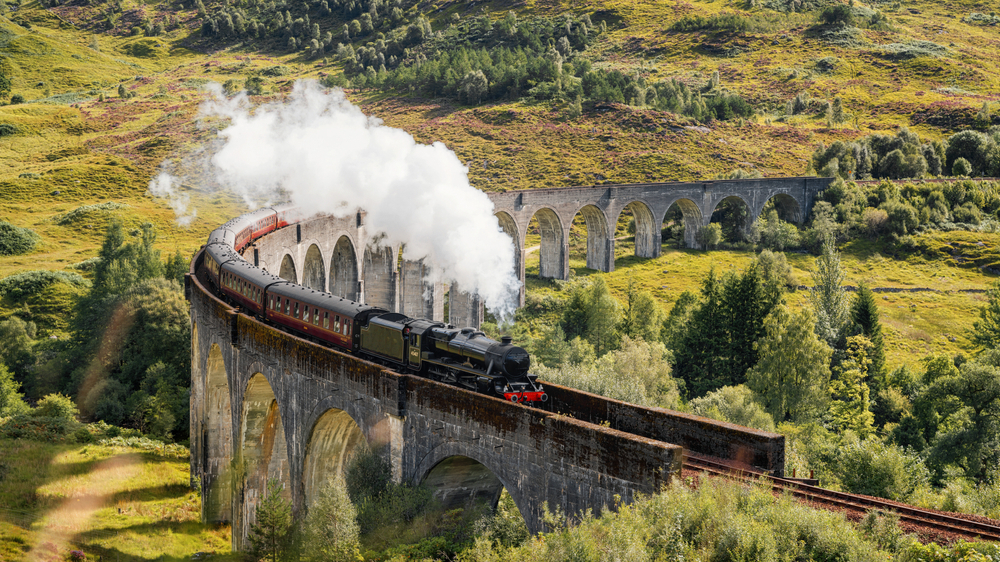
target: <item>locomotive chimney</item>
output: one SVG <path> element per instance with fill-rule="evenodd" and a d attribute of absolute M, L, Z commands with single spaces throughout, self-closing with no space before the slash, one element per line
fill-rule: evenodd
<path fill-rule="evenodd" d="M 510 345 L 512 342 L 512 337 L 508 335 L 504 335 L 501 339 L 501 343 L 504 345 Z"/>

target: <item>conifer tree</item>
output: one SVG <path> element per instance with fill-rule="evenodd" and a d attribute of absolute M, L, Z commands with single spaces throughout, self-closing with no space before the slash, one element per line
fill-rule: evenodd
<path fill-rule="evenodd" d="M 978 347 L 984 349 L 992 349 L 1000 346 L 1000 281 L 996 281 L 986 290 L 987 304 L 979 309 L 979 320 L 975 321 L 970 335 L 973 343 Z"/>
<path fill-rule="evenodd" d="M 319 562 L 355 562 L 360 559 L 359 528 L 357 521 L 357 510 L 350 500 L 344 479 L 338 476 L 322 486 L 306 517 L 304 528 L 304 552 L 306 559 Z"/>
<path fill-rule="evenodd" d="M 868 339 L 860 335 L 847 338 L 846 345 L 847 358 L 836 370 L 836 377 L 829 385 L 831 401 L 829 412 L 830 424 L 840 431 L 850 430 L 863 439 L 874 433 L 874 416 L 869 407 L 870 399 L 870 390 L 866 380 L 870 365 L 869 355 L 872 345 Z"/>
<path fill-rule="evenodd" d="M 278 480 L 272 479 L 267 482 L 266 495 L 257 506 L 255 511 L 256 521 L 250 526 L 249 537 L 252 552 L 257 558 L 275 562 L 282 560 L 287 549 L 292 527 L 291 510 L 290 503 L 281 496 L 281 486 Z"/>
<path fill-rule="evenodd" d="M 824 244 L 822 255 L 816 259 L 816 268 L 812 275 L 814 287 L 810 296 L 816 316 L 816 333 L 832 347 L 839 348 L 850 319 L 850 313 L 848 299 L 845 291 L 841 285 L 846 277 L 840 266 L 840 257 L 831 240 Z"/>
<path fill-rule="evenodd" d="M 860 283 L 852 303 L 851 312 L 851 319 L 861 330 L 863 335 L 872 343 L 872 349 L 869 357 L 871 362 L 868 379 L 880 387 L 879 382 L 883 374 L 885 362 L 885 354 L 884 343 L 877 304 L 873 293 L 864 283 Z"/>

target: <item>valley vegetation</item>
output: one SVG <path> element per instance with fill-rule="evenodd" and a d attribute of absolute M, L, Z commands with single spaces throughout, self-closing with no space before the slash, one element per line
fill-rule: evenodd
<path fill-rule="evenodd" d="M 28 525 L 3 524 L 2 556 L 20 556 L 33 546 L 41 514 L 75 491 L 49 489 L 73 461 L 88 470 L 113 457 L 136 455 L 168 476 L 128 481 L 118 504 L 149 519 L 114 547 L 99 542 L 100 531 L 120 525 L 110 505 L 98 510 L 85 556 L 139 556 L 145 547 L 174 557 L 227 548 L 229 530 L 199 527 L 196 495 L 185 478 L 191 338 L 181 282 L 189 259 L 211 229 L 243 211 L 243 202 L 223 193 L 182 187 L 198 215 L 182 229 L 169 205 L 146 194 L 149 179 L 162 165 L 212 135 L 193 121 L 204 85 L 214 80 L 231 96 L 244 92 L 254 101 L 278 99 L 301 77 L 346 90 L 365 110 L 427 142 L 444 141 L 469 165 L 472 185 L 485 190 L 612 183 L 815 174 L 837 179 L 798 226 L 779 204 L 752 218 L 739 202 L 725 202 L 687 249 L 681 210 L 673 208 L 663 222 L 663 256 L 652 261 L 629 257 L 629 217 L 619 221 L 616 272 L 604 276 L 579 265 L 585 226 L 574 225 L 571 281 L 539 280 L 529 260 L 528 301 L 513 327 L 495 327 L 529 349 L 542 379 L 641 404 L 667 407 L 787 435 L 788 470 L 814 472 L 824 485 L 930 507 L 1000 517 L 1000 302 L 998 236 L 1000 153 L 1000 55 L 992 48 L 998 20 L 986 3 L 752 0 L 735 2 L 455 3 L 397 0 L 47 1 L 0 4 L 0 246 L 0 479 L 11 492 L 1 504 L 31 515 Z M 998 554 L 987 545 L 922 546 L 899 529 L 891 514 L 872 514 L 858 525 L 778 499 L 762 491 L 713 481 L 692 490 L 682 484 L 613 513 L 568 524 L 563 514 L 551 512 L 544 535 L 530 538 L 507 495 L 497 511 L 441 512 L 427 490 L 390 483 L 377 451 L 360 453 L 343 481 L 330 482 L 309 514 L 295 521 L 276 493 L 263 502 L 255 541 L 260 558 L 421 560 L 636 559 L 981 559 Z"/>

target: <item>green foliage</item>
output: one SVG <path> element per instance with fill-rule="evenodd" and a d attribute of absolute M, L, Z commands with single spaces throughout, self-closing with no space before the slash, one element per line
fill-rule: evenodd
<path fill-rule="evenodd" d="M 869 357 L 872 346 L 870 341 L 863 336 L 850 336 L 846 342 L 846 359 L 834 369 L 835 377 L 829 384 L 830 399 L 830 407 L 827 414 L 831 426 L 842 432 L 849 430 L 865 439 L 874 432 L 874 417 L 869 408 L 870 402 L 870 391 L 867 382 L 867 375 L 870 370 L 870 361 Z"/>
<path fill-rule="evenodd" d="M 778 305 L 764 321 L 765 335 L 757 341 L 756 346 L 760 359 L 747 373 L 747 386 L 760 396 L 767 411 L 777 423 L 791 419 L 798 422 L 816 420 L 828 401 L 827 388 L 830 378 L 829 362 L 833 351 L 815 334 L 814 322 L 809 310 L 805 309 L 794 315 L 783 305 Z"/>
<path fill-rule="evenodd" d="M 671 376 L 670 355 L 662 343 L 636 340 L 625 337 L 620 349 L 613 351 L 596 360 L 563 364 L 561 368 L 535 367 L 535 372 L 542 380 L 579 389 L 611 398 L 638 404 L 676 408 L 680 405 L 678 382 Z"/>
<path fill-rule="evenodd" d="M 849 325 L 850 313 L 847 295 L 842 285 L 846 275 L 841 269 L 839 253 L 831 242 L 824 244 L 823 254 L 816 261 L 816 269 L 812 272 L 813 287 L 810 297 L 816 317 L 816 334 L 832 347 L 837 348 L 841 346 L 842 339 Z"/>
<path fill-rule="evenodd" d="M 360 533 L 365 535 L 383 527 L 409 522 L 433 507 L 433 497 L 429 489 L 422 486 L 414 487 L 407 484 L 397 484 L 391 480 L 391 468 L 383 450 L 375 450 L 364 446 L 355 452 L 346 469 L 345 483 L 350 500 L 357 509 L 357 521 Z"/>
<path fill-rule="evenodd" d="M 63 419 L 69 421 L 75 421 L 79 411 L 72 399 L 64 395 L 58 393 L 48 395 L 42 398 L 38 403 L 37 407 L 31 412 L 34 417 L 46 418 Z"/>
<path fill-rule="evenodd" d="M 720 224 L 716 222 L 714 222 L 707 225 L 700 227 L 696 235 L 696 242 L 705 250 L 714 249 L 722 240 L 722 228 Z"/>
<path fill-rule="evenodd" d="M 980 349 L 994 349 L 1000 346 L 1000 281 L 995 281 L 986 291 L 987 303 L 978 309 L 979 320 L 973 322 L 973 328 L 969 334 L 971 342 Z"/>
<path fill-rule="evenodd" d="M 0 221 L 0 256 L 9 256 L 27 254 L 34 250 L 36 246 L 41 239 L 35 232 L 29 229 L 15 226 L 5 221 Z"/>
<path fill-rule="evenodd" d="M 872 348 L 869 354 L 870 366 L 868 377 L 875 385 L 874 389 L 877 391 L 881 389 L 881 382 L 885 368 L 885 349 L 878 307 L 873 293 L 865 284 L 860 283 L 851 304 L 851 320 L 861 331 L 861 335 L 865 336 L 872 344 Z"/>
<path fill-rule="evenodd" d="M 0 123 L 0 137 L 4 137 L 11 136 L 17 134 L 18 129 L 15 125 L 7 123 Z"/>
<path fill-rule="evenodd" d="M 917 488 L 927 484 L 929 480 L 929 473 L 921 458 L 894 445 L 887 445 L 875 438 L 862 441 L 852 441 L 842 448 L 835 466 L 844 489 L 848 492 L 875 496 L 900 501 L 907 501 Z"/>
<path fill-rule="evenodd" d="M 350 500 L 344 480 L 339 476 L 328 481 L 321 486 L 315 499 L 309 509 L 304 522 L 303 535 L 303 549 L 306 560 L 318 562 L 355 562 L 360 559 L 360 551 L 358 539 L 359 531 L 357 520 L 357 512 Z"/>
<path fill-rule="evenodd" d="M 820 15 L 820 21 L 825 24 L 829 25 L 850 26 L 854 24 L 854 16 L 851 7 L 845 4 L 838 3 L 823 9 Z"/>
<path fill-rule="evenodd" d="M 619 330 L 624 337 L 636 338 L 651 342 L 658 340 L 663 319 L 663 315 L 653 295 L 647 290 L 639 290 L 636 286 L 634 280 L 630 277 L 626 292 L 626 303 Z"/>
<path fill-rule="evenodd" d="M 694 414 L 726 422 L 767 431 L 774 431 L 775 427 L 774 421 L 759 403 L 751 390 L 743 385 L 723 387 L 702 397 L 691 400 L 689 404 Z"/>
<path fill-rule="evenodd" d="M 675 374 L 686 382 L 692 396 L 697 397 L 724 386 L 735 386 L 744 382 L 747 370 L 757 363 L 758 355 L 753 345 L 764 333 L 764 320 L 780 299 L 780 288 L 767 283 L 761 278 L 756 262 L 739 275 L 731 273 L 720 280 L 713 270 L 703 281 L 701 305 L 693 311 L 675 350 Z"/>
<path fill-rule="evenodd" d="M 610 293 L 603 277 L 596 276 L 586 282 L 575 286 L 572 290 L 569 302 L 563 313 L 561 324 L 568 340 L 579 336 L 588 341 L 598 356 L 617 348 L 620 337 L 619 328 L 621 315 L 620 305 Z"/>
<path fill-rule="evenodd" d="M 288 558 L 288 554 L 292 550 L 290 542 L 293 534 L 293 526 L 290 503 L 282 497 L 282 486 L 278 480 L 272 478 L 267 484 L 265 495 L 256 506 L 255 515 L 255 520 L 250 526 L 248 537 L 252 554 L 256 559 L 274 562 Z"/>
<path fill-rule="evenodd" d="M 503 491 L 494 513 L 483 517 L 477 524 L 477 534 L 480 539 L 505 547 L 517 547 L 527 542 L 531 536 L 524 519 L 511 496 Z"/>
<path fill-rule="evenodd" d="M 7 297 L 18 299 L 38 293 L 55 283 L 64 283 L 76 287 L 85 288 L 90 286 L 90 282 L 75 273 L 43 270 L 19 273 L 0 279 L 0 297 Z"/>
<path fill-rule="evenodd" d="M 55 223 L 62 226 L 73 225 L 86 221 L 92 221 L 97 216 L 109 214 L 110 212 L 131 208 L 127 204 L 110 201 L 108 202 L 80 206 L 64 214 L 55 216 L 54 219 Z"/>
<path fill-rule="evenodd" d="M 33 415 L 34 411 L 23 414 L 18 414 L 0 421 L 0 437 L 11 439 L 23 439 L 44 442 L 63 442 L 79 425 L 75 420 L 59 417 L 45 417 Z"/>
<path fill-rule="evenodd" d="M 15 380 L 12 373 L 4 365 L 0 364 L 0 418 L 23 415 L 27 413 L 29 409 L 28 405 L 24 402 L 24 398 L 20 391 L 21 384 Z"/>

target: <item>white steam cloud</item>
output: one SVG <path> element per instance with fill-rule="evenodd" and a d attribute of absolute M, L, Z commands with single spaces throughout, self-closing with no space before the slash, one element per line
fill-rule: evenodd
<path fill-rule="evenodd" d="M 404 259 L 424 259 L 429 268 L 428 283 L 456 281 L 463 290 L 477 294 L 491 311 L 502 318 L 509 318 L 517 304 L 519 282 L 514 272 L 514 250 L 511 238 L 501 231 L 489 197 L 469 184 L 468 171 L 452 151 L 439 142 L 429 145 L 419 144 L 407 132 L 383 125 L 379 119 L 364 115 L 340 90 L 324 91 L 313 81 L 299 81 L 286 101 L 252 107 L 244 95 L 227 100 L 217 87 L 214 97 L 202 106 L 202 116 L 226 118 L 230 124 L 219 132 L 220 140 L 209 160 L 208 175 L 202 181 L 229 189 L 250 201 L 271 193 L 273 199 L 288 198 L 305 211 L 347 217 L 360 208 L 367 212 L 366 223 L 369 236 L 381 235 L 380 246 L 404 244 Z M 172 198 L 179 217 L 188 216 L 186 202 L 176 200 L 178 180 L 165 169 L 150 185 L 150 192 Z"/>

